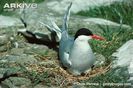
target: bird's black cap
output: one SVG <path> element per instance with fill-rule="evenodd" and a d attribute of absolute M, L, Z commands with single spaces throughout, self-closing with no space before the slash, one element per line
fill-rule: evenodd
<path fill-rule="evenodd" d="M 80 29 L 76 32 L 74 40 L 79 36 L 81 35 L 85 35 L 89 36 L 94 34 L 88 29 L 86 28 L 82 28 Z"/>

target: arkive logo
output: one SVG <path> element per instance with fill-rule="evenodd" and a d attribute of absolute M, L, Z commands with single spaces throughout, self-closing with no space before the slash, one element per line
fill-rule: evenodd
<path fill-rule="evenodd" d="M 28 3 L 22 2 L 24 3 L 4 3 L 6 4 L 2 7 L 5 9 L 12 9 L 17 8 L 15 9 L 19 8 L 21 9 L 22 8 L 37 8 L 37 3 Z"/>

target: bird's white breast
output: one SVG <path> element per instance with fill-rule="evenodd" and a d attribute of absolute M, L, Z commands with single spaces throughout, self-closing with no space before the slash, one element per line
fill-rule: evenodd
<path fill-rule="evenodd" d="M 88 43 L 88 41 L 82 41 L 76 40 L 74 43 L 74 44 L 71 50 L 70 57 L 69 58 L 72 64 L 71 68 L 69 69 L 73 70 L 76 70 L 82 73 L 83 72 L 84 72 L 90 68 L 92 68 L 90 67 L 94 64 L 95 60 L 94 55 L 90 46 Z"/>

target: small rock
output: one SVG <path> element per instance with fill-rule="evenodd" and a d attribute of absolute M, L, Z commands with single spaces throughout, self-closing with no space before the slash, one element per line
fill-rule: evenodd
<path fill-rule="evenodd" d="M 13 48 L 12 50 L 11 48 L 10 54 L 13 55 L 22 55 L 24 51 L 24 49 L 22 48 Z"/>
<path fill-rule="evenodd" d="M 33 55 L 29 55 L 24 54 L 20 55 L 10 55 L 3 57 L 6 59 L 10 62 L 15 62 L 21 64 L 26 64 L 24 63 L 31 64 L 38 62 L 37 61 Z"/>
<path fill-rule="evenodd" d="M 54 62 L 56 61 L 46 60 L 48 61 L 43 61 L 39 62 L 39 64 L 45 67 L 49 68 L 53 68 L 57 67 L 57 63 Z"/>
<path fill-rule="evenodd" d="M 2 78 L 4 74 L 7 70 L 6 68 L 0 68 L 0 78 Z"/>
<path fill-rule="evenodd" d="M 0 38 L 0 46 L 7 43 L 9 40 L 8 36 L 6 35 L 1 35 Z"/>
<path fill-rule="evenodd" d="M 133 83 L 133 58 L 131 62 L 130 63 L 130 67 L 129 65 L 128 70 L 130 77 L 128 81 Z"/>
<path fill-rule="evenodd" d="M 20 72 L 20 68 L 18 67 L 13 67 L 11 68 L 7 67 L 5 68 L 0 68 L 0 78 L 4 78 L 9 76 L 13 74 L 16 74 L 19 70 Z"/>
<path fill-rule="evenodd" d="M 73 85 L 72 88 L 87 88 L 83 85 Z M 81 84 L 82 84 L 82 83 L 81 82 Z"/>
<path fill-rule="evenodd" d="M 24 53 L 27 54 L 31 54 L 35 53 L 40 55 L 44 55 L 47 54 L 48 49 L 49 48 L 44 45 L 31 44 L 27 44 L 27 48 L 24 49 Z"/>
<path fill-rule="evenodd" d="M 11 88 L 24 88 L 21 86 L 25 86 L 25 88 L 29 88 L 28 87 L 31 83 L 32 82 L 28 79 L 20 77 L 10 77 L 10 78 L 5 80 L 5 81 L 2 82 L 2 84 L 6 85 Z"/>
<path fill-rule="evenodd" d="M 48 88 L 50 87 L 43 85 L 39 84 L 34 87 L 35 88 Z M 56 88 L 55 86 L 54 88 Z"/>
<path fill-rule="evenodd" d="M 4 52 L 7 51 L 7 46 L 4 45 L 0 47 L 0 52 Z"/>
<path fill-rule="evenodd" d="M 101 54 L 95 53 L 96 60 L 95 65 L 97 67 L 101 66 L 105 64 L 105 57 Z"/>

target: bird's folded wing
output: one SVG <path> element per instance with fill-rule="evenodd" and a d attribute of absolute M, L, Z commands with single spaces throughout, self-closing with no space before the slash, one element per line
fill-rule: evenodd
<path fill-rule="evenodd" d="M 64 63 L 63 63 L 65 67 L 70 68 L 71 66 L 71 61 L 69 59 L 69 53 L 65 52 L 64 53 Z"/>
<path fill-rule="evenodd" d="M 64 35 L 63 38 L 64 39 L 60 41 L 59 51 L 60 55 L 59 53 L 61 61 L 64 66 L 68 68 L 69 67 L 71 66 L 71 60 L 70 62 L 69 57 L 71 50 L 72 45 L 73 47 L 73 41 L 72 40 L 74 39 L 69 36 Z"/>

